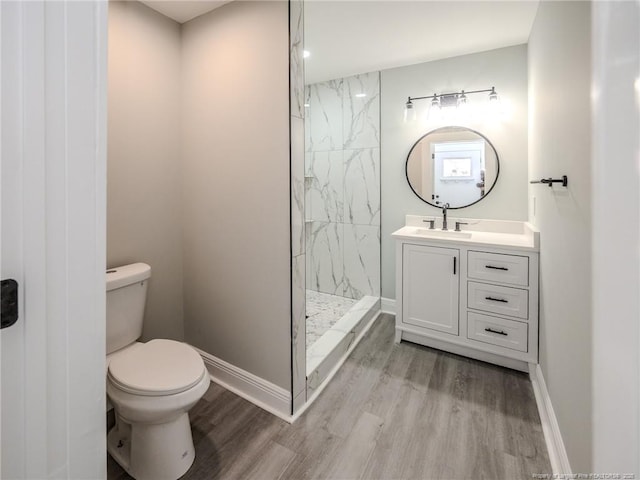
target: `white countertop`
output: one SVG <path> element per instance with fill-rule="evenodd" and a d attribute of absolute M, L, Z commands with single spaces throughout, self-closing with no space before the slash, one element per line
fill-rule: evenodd
<path fill-rule="evenodd" d="M 437 218 L 435 229 L 431 230 L 425 220 L 430 220 L 434 217 L 406 215 L 406 225 L 393 233 L 393 238 L 432 243 L 490 246 L 501 248 L 534 251 L 539 251 L 539 231 L 532 225 L 526 222 L 476 219 L 450 218 L 448 221 L 449 231 L 441 231 L 442 218 Z M 456 221 L 465 222 L 469 225 L 461 225 L 461 232 L 454 231 Z"/>

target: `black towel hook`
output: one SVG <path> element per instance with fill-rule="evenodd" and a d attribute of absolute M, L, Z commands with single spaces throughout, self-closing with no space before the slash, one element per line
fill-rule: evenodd
<path fill-rule="evenodd" d="M 564 174 L 561 179 L 554 179 L 550 177 L 539 180 L 530 181 L 531 184 L 547 184 L 551 188 L 553 183 L 561 183 L 563 187 L 567 187 L 568 185 L 568 177 Z"/>

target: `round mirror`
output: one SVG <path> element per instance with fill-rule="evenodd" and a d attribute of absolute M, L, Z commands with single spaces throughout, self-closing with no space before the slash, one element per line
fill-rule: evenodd
<path fill-rule="evenodd" d="M 406 174 L 409 185 L 416 195 L 428 204 L 438 207 L 448 203 L 450 208 L 463 208 L 478 202 L 488 195 L 496 183 L 499 173 L 499 160 L 496 150 L 488 139 L 478 132 L 464 127 L 450 126 L 436 129 L 422 136 L 412 147 L 407 158 L 406 167 Z"/>

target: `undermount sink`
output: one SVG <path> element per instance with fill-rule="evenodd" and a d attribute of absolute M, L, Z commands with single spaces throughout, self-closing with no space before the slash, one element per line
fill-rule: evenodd
<path fill-rule="evenodd" d="M 425 216 L 411 215 L 405 215 L 405 226 L 391 234 L 397 239 L 407 239 L 420 243 L 428 244 L 434 242 L 439 245 L 443 243 L 452 242 L 452 244 L 471 245 L 497 246 L 505 248 L 529 249 L 533 251 L 539 251 L 539 231 L 532 225 L 527 222 L 515 221 L 460 218 L 448 218 L 449 230 L 442 230 L 442 219 Z M 461 231 L 455 231 L 456 224 L 460 225 Z M 435 223 L 435 228 L 430 228 L 431 221 Z"/>
<path fill-rule="evenodd" d="M 424 228 L 415 228 L 412 233 L 416 235 L 427 237 L 436 238 L 471 238 L 472 234 L 471 232 L 460 231 L 450 230 L 430 229 Z"/>

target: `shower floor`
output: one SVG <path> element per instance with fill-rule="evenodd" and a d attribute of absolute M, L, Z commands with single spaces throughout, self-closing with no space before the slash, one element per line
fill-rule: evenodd
<path fill-rule="evenodd" d="M 357 300 L 324 293 L 310 290 L 306 290 L 306 347 L 308 351 L 311 346 L 354 306 L 357 302 Z"/>

